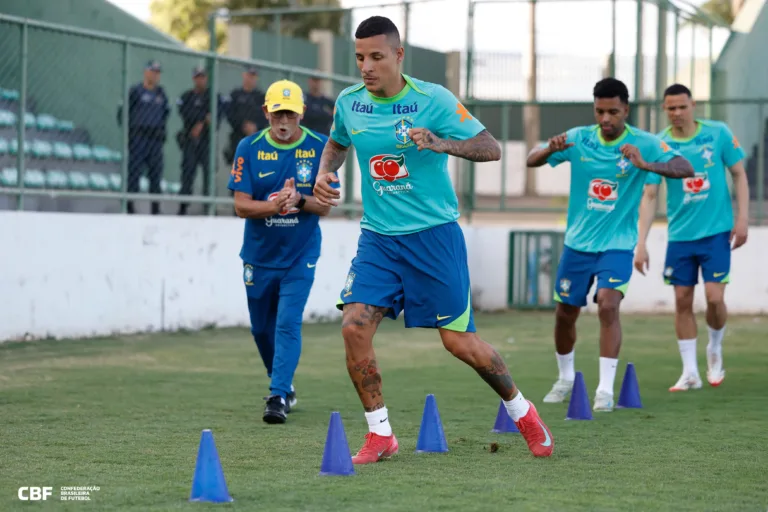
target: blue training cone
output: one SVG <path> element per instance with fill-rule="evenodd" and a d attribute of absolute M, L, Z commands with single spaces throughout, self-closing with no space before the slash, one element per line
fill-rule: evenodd
<path fill-rule="evenodd" d="M 582 372 L 577 371 L 575 375 L 575 379 L 573 388 L 571 392 L 570 402 L 566 416 L 566 420 L 593 420 L 591 406 Z"/>
<path fill-rule="evenodd" d="M 501 399 L 494 426 L 491 432 L 496 433 L 520 433 L 514 422 L 508 413 L 503 401 Z"/>
<path fill-rule="evenodd" d="M 416 453 L 433 452 L 448 452 L 447 442 L 445 436 L 439 412 L 437 407 L 436 400 L 433 394 L 428 394 L 426 398 L 416 449 Z"/>
<path fill-rule="evenodd" d="M 643 408 L 635 370 L 633 363 L 628 363 L 626 368 L 622 385 L 618 402 L 616 408 Z"/>
<path fill-rule="evenodd" d="M 340 414 L 339 412 L 332 412 L 330 419 L 320 472 L 320 476 L 349 476 L 355 474 L 354 467 Z"/>
<path fill-rule="evenodd" d="M 206 428 L 202 433 L 199 446 L 195 470 L 190 497 L 190 501 L 199 501 L 220 503 L 233 501 L 228 492 L 227 486 L 211 430 Z"/>

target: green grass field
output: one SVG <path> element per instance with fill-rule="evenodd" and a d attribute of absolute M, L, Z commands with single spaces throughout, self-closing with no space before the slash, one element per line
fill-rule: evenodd
<path fill-rule="evenodd" d="M 304 351 L 295 382 L 300 402 L 286 425 L 268 426 L 260 420 L 268 384 L 255 346 L 246 330 L 237 329 L 53 342 L 0 344 L 0 510 L 56 509 L 79 510 L 329 510 L 533 510 L 718 510 L 765 511 L 768 507 L 768 397 L 766 390 L 768 319 L 732 318 L 724 341 L 726 380 L 721 387 L 673 395 L 666 390 L 679 377 L 680 365 L 671 317 L 624 316 L 625 338 L 616 387 L 618 393 L 626 361 L 635 362 L 645 408 L 598 415 L 590 422 L 564 421 L 567 404 L 541 404 L 556 375 L 552 338 L 553 315 L 540 312 L 477 316 L 480 333 L 504 355 L 522 392 L 535 403 L 556 438 L 555 454 L 550 459 L 533 459 L 519 435 L 490 433 L 500 401 L 473 372 L 443 350 L 436 332 L 402 328 L 402 322 L 385 321 L 376 340 L 390 420 L 400 441 L 400 455 L 379 464 L 359 467 L 353 477 L 318 477 L 330 412 L 340 410 L 351 450 L 357 451 L 367 430 L 362 410 L 346 372 L 339 324 L 307 325 L 304 331 Z M 212 429 L 234 503 L 228 505 L 190 504 L 188 500 L 201 429 Z M 435 393 L 450 450 L 448 454 L 414 454 L 426 394 Z M 597 381 L 597 325 L 595 317 L 581 317 L 575 365 L 584 373 L 591 400 Z M 54 486 L 54 500 L 29 505 L 16 499 L 19 486 Z M 100 486 L 89 503 L 57 502 L 60 486 Z M 705 330 L 699 335 L 699 360 L 704 370 Z"/>

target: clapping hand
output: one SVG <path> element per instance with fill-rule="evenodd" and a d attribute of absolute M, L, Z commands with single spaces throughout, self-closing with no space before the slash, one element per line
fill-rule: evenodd
<path fill-rule="evenodd" d="M 281 189 L 275 201 L 277 205 L 279 213 L 286 213 L 298 203 L 300 199 L 299 194 L 295 187 L 295 182 L 294 178 L 286 179 L 285 181 L 283 189 Z"/>

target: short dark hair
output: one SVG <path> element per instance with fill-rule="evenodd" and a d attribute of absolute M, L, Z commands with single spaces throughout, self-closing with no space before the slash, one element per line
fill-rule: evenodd
<path fill-rule="evenodd" d="M 672 95 L 677 95 L 684 94 L 691 98 L 692 96 L 691 92 L 689 88 L 679 83 L 676 83 L 666 88 L 664 92 L 664 97 Z"/>
<path fill-rule="evenodd" d="M 623 104 L 628 104 L 629 100 L 629 93 L 625 84 L 620 80 L 613 78 L 605 78 L 596 83 L 593 90 L 593 94 L 594 98 L 600 98 L 602 99 L 618 97 Z"/>
<path fill-rule="evenodd" d="M 355 38 L 362 39 L 373 37 L 380 35 L 384 35 L 396 42 L 399 47 L 400 43 L 400 35 L 398 30 L 394 23 L 389 18 L 381 16 L 372 16 L 360 23 L 355 33 Z"/>

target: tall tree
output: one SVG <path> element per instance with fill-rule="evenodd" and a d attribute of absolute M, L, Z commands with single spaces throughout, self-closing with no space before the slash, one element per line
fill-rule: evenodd
<path fill-rule="evenodd" d="M 726 22 L 730 25 L 734 22 L 736 13 L 734 11 L 732 0 L 708 0 L 699 6 L 700 9 L 706 13 L 714 16 Z M 702 16 L 694 15 L 691 20 L 705 25 L 709 22 L 708 20 Z"/>
<path fill-rule="evenodd" d="M 152 0 L 150 7 L 150 23 L 157 28 L 177 38 L 193 49 L 204 50 L 209 49 L 209 14 L 223 8 L 233 10 L 245 9 L 316 6 L 340 7 L 339 0 Z M 343 12 L 329 13 L 284 15 L 281 21 L 282 34 L 291 36 L 307 38 L 311 29 L 327 29 L 337 34 L 341 32 Z M 233 22 L 247 24 L 258 30 L 273 30 L 271 17 L 257 16 L 234 18 Z M 226 21 L 217 20 L 216 28 L 217 40 L 217 49 L 220 53 L 226 49 Z"/>

